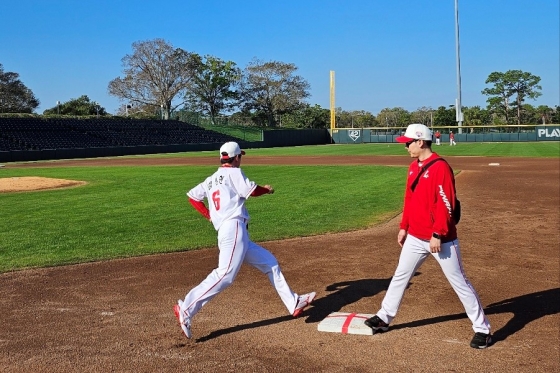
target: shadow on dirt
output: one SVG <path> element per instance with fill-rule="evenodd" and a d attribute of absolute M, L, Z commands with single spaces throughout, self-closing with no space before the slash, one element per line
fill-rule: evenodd
<path fill-rule="evenodd" d="M 310 307 L 305 310 L 299 318 L 306 318 L 305 323 L 311 323 L 318 322 L 322 320 L 332 312 L 339 311 L 342 307 L 356 302 L 365 297 L 371 297 L 382 291 L 386 290 L 389 285 L 391 278 L 385 279 L 365 279 L 335 283 L 326 287 L 326 291 L 333 292 L 326 296 L 315 300 Z M 252 323 L 239 325 L 232 327 L 211 332 L 206 336 L 197 339 L 197 342 L 202 342 L 227 334 L 243 330 L 255 328 L 293 320 L 292 316 L 288 315 L 265 320 L 258 321 Z M 420 274 L 416 272 L 415 276 Z"/>
<path fill-rule="evenodd" d="M 246 324 L 241 324 L 236 326 L 214 331 L 210 333 L 206 336 L 199 338 L 195 341 L 200 342 L 207 341 L 227 334 L 249 329 L 261 327 L 279 323 L 289 321 L 295 319 L 290 315 L 286 315 L 284 316 L 278 317 L 270 319 L 258 321 Z"/>
<path fill-rule="evenodd" d="M 502 327 L 493 332 L 493 343 L 505 340 L 510 336 L 521 330 L 529 323 L 545 316 L 560 313 L 560 288 L 556 288 L 528 294 L 508 299 L 488 305 L 485 309 L 485 313 L 489 316 L 496 314 L 510 313 L 514 316 Z M 332 292 L 324 297 L 315 300 L 311 306 L 301 315 L 306 318 L 305 323 L 318 323 L 327 317 L 330 313 L 340 311 L 343 307 L 356 302 L 363 298 L 371 297 L 388 288 L 391 278 L 385 279 L 366 279 L 336 283 L 328 286 L 326 290 Z M 197 339 L 197 342 L 203 342 L 220 336 L 238 331 L 261 327 L 292 320 L 293 316 L 288 315 L 236 326 L 211 332 L 207 336 Z M 411 328 L 467 318 L 465 313 L 441 316 L 399 324 L 392 325 L 390 330 L 396 330 L 406 328 Z M 421 274 L 417 272 L 415 276 Z"/>
<path fill-rule="evenodd" d="M 365 279 L 335 283 L 327 286 L 326 291 L 332 292 L 321 299 L 317 299 L 312 303 L 312 307 L 308 310 L 307 315 L 306 323 L 312 323 L 319 322 L 326 318 L 330 313 L 340 311 L 343 307 L 357 302 L 361 299 L 371 297 L 387 289 L 392 277 L 385 279 Z"/>
<path fill-rule="evenodd" d="M 495 314 L 512 313 L 513 317 L 502 327 L 493 332 L 493 339 L 494 343 L 505 340 L 510 336 L 521 330 L 529 323 L 545 316 L 560 313 L 560 288 L 556 288 L 528 294 L 508 299 L 488 305 L 485 309 L 486 316 Z M 417 327 L 442 322 L 467 318 L 466 313 L 457 314 L 442 316 L 395 325 L 390 328 L 394 330 L 397 329 Z M 491 325 L 493 320 L 489 316 Z"/>

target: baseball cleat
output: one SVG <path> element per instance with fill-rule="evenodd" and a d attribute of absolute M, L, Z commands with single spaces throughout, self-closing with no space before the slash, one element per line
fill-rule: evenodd
<path fill-rule="evenodd" d="M 470 343 L 471 348 L 482 349 L 487 348 L 492 342 L 491 336 L 492 335 L 479 332 L 476 332 L 474 336 Z"/>
<path fill-rule="evenodd" d="M 382 320 L 376 315 L 364 321 L 364 324 L 372 329 L 374 333 L 377 332 L 386 332 L 390 326 Z"/>
<path fill-rule="evenodd" d="M 312 303 L 316 295 L 316 293 L 315 292 L 311 292 L 300 296 L 298 296 L 298 302 L 293 313 L 293 317 L 298 317 L 303 311 L 306 307 Z"/>
<path fill-rule="evenodd" d="M 173 306 L 173 310 L 176 317 L 179 322 L 180 325 L 182 330 L 186 337 L 190 339 L 192 337 L 191 326 L 191 322 L 189 317 L 186 317 L 186 313 L 182 311 L 181 310 L 182 301 L 178 299 L 178 304 Z"/>

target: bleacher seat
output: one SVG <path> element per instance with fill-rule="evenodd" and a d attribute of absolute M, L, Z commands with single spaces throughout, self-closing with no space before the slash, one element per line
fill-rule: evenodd
<path fill-rule="evenodd" d="M 104 119 L 28 118 L 0 118 L 0 151 L 25 150 L 65 149 L 78 148 L 136 146 L 189 144 L 198 143 L 222 143 L 228 141 L 235 141 L 235 138 L 224 134 L 204 129 L 195 125 L 173 120 L 142 120 L 120 119 Z"/>

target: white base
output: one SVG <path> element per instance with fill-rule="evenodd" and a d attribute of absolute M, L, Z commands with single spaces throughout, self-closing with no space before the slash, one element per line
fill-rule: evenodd
<path fill-rule="evenodd" d="M 365 325 L 364 321 L 374 316 L 373 314 L 361 314 L 353 313 L 333 312 L 318 324 L 318 331 L 339 333 L 346 334 L 374 335 L 372 329 Z"/>

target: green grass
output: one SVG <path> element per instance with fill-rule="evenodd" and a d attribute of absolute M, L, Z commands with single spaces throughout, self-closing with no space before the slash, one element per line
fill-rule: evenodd
<path fill-rule="evenodd" d="M 4 177 L 38 176 L 88 181 L 88 185 L 69 189 L 20 193 L 0 194 L 0 204 L 2 208 L 2 224 L 0 228 L 0 272 L 30 267 L 40 267 L 216 246 L 216 231 L 188 203 L 185 192 L 214 171 L 216 167 L 89 167 L 84 168 L 4 169 L 0 174 Z M 406 169 L 374 166 L 330 167 L 246 166 L 243 170 L 255 181 L 274 185 L 277 192 L 273 195 L 249 199 L 247 205 L 251 215 L 250 232 L 253 240 L 258 241 L 364 228 L 396 213 L 400 206 Z"/>
<path fill-rule="evenodd" d="M 216 231 L 188 204 L 185 192 L 214 171 L 216 167 L 159 167 L 100 167 L 6 168 L 0 169 L 0 177 L 38 176 L 87 181 L 87 185 L 76 188 L 33 192 L 0 194 L 2 221 L 0 228 L 0 272 L 32 267 L 39 267 L 194 249 L 216 245 Z M 277 191 L 274 195 L 251 198 L 246 203 L 251 215 L 250 230 L 253 241 L 261 241 L 360 229 L 384 221 L 400 212 L 406 169 L 398 167 L 366 166 L 281 166 L 272 164 L 267 166 L 243 166 L 245 173 L 257 183 L 274 185 Z M 559 142 L 536 142 L 532 143 L 467 143 L 452 147 L 448 146 L 434 147 L 441 155 L 559 157 L 560 147 Z M 401 144 L 350 144 L 261 149 L 249 149 L 247 156 L 317 155 L 322 156 L 389 155 L 407 156 Z M 215 155 L 215 151 L 134 157 L 191 157 Z"/>
<path fill-rule="evenodd" d="M 437 146 L 433 145 L 433 150 L 444 156 L 477 156 L 520 157 L 560 157 L 560 142 L 525 142 L 523 143 L 460 143 L 456 146 L 452 147 L 448 145 Z M 295 147 L 287 148 L 275 148 L 251 150 L 250 154 L 261 155 L 323 155 L 327 156 L 348 155 L 405 155 L 407 154 L 403 144 L 369 144 L 339 144 Z"/>
<path fill-rule="evenodd" d="M 560 157 L 560 142 L 548 142 L 501 143 L 461 143 L 452 147 L 446 144 L 441 146 L 433 146 L 433 150 L 444 156 L 484 156 L 507 157 Z M 248 149 L 248 156 L 341 156 L 364 155 L 397 155 L 406 156 L 404 145 L 395 143 L 387 144 L 369 144 L 333 144 L 308 146 Z M 198 152 L 173 153 L 139 156 L 129 156 L 132 157 L 202 157 L 215 156 L 218 151 L 196 151 Z"/>

